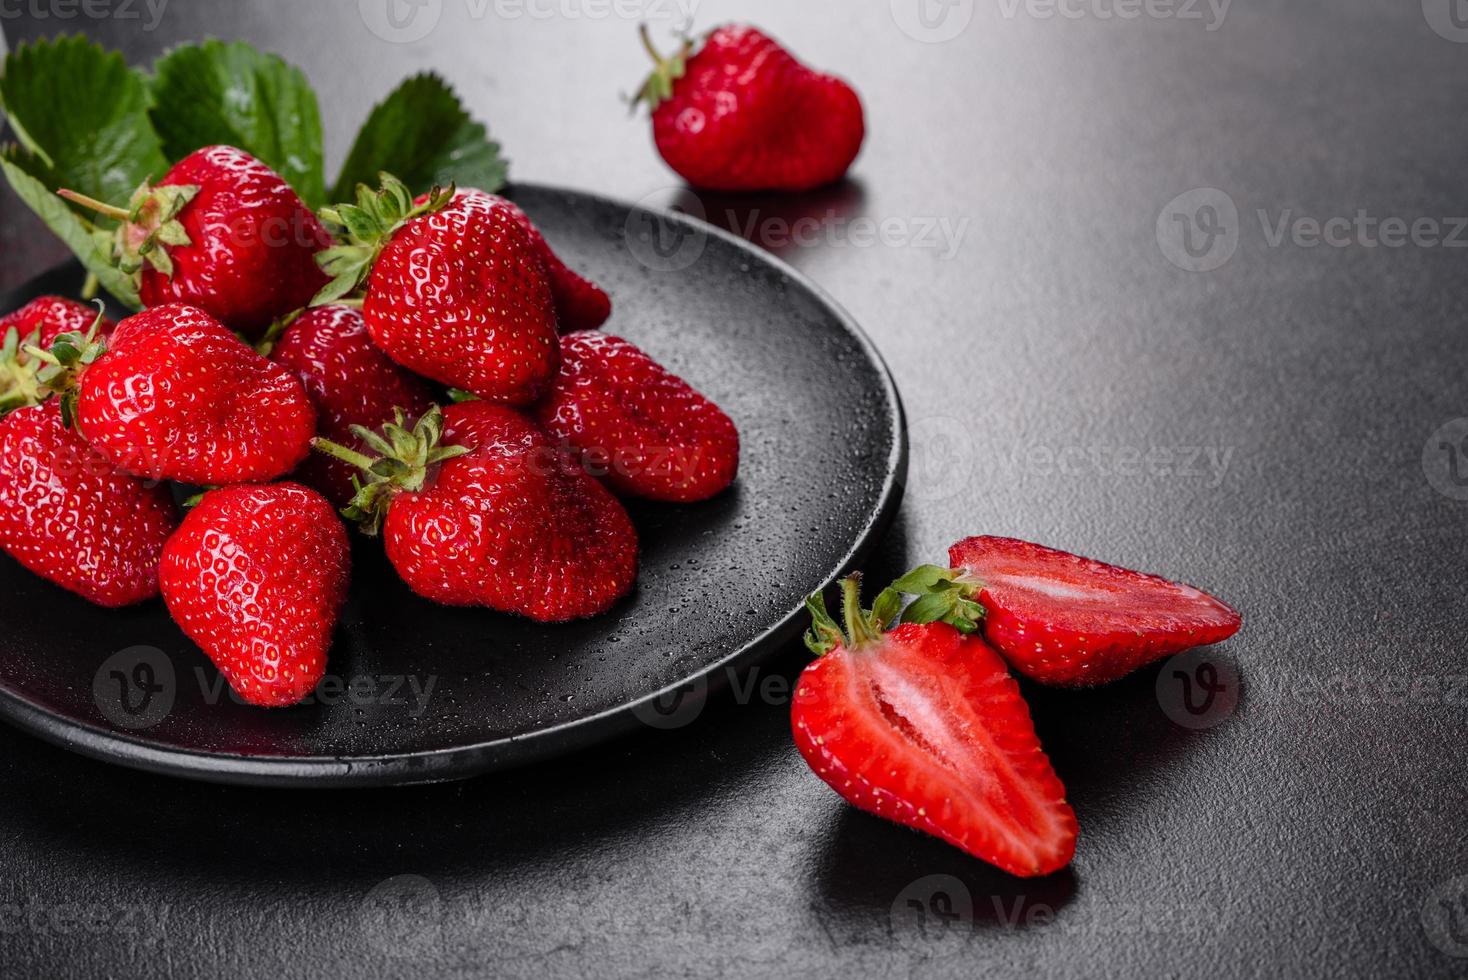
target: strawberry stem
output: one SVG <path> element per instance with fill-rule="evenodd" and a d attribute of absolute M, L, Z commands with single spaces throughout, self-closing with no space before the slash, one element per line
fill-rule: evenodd
<path fill-rule="evenodd" d="M 654 62 L 654 67 L 640 87 L 636 96 L 631 99 L 629 108 L 634 114 L 639 103 L 646 103 L 650 111 L 655 110 L 662 101 L 671 98 L 674 84 L 686 74 L 687 62 L 693 51 L 694 41 L 688 37 L 684 37 L 682 45 L 674 55 L 665 57 L 658 51 L 651 38 L 648 26 L 645 22 L 640 24 L 638 30 L 643 47 Z"/>
<path fill-rule="evenodd" d="M 108 204 L 74 191 L 64 188 L 56 190 L 58 195 L 73 203 L 120 222 L 126 222 L 130 220 L 132 214 L 126 209 Z"/>

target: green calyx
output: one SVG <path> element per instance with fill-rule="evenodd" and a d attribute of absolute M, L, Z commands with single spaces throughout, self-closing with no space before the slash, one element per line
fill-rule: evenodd
<path fill-rule="evenodd" d="M 321 438 L 312 440 L 313 449 L 360 469 L 364 475 L 352 477 L 356 493 L 342 514 L 370 536 L 379 533 L 392 500 L 398 493 L 419 491 L 424 487 L 430 469 L 435 465 L 470 452 L 470 447 L 441 445 L 443 430 L 442 408 L 435 406 L 409 429 L 402 408 L 394 409 L 394 420 L 375 432 L 363 426 L 351 426 L 350 430 L 376 457 Z"/>
<path fill-rule="evenodd" d="M 640 87 L 636 95 L 630 101 L 630 109 L 634 114 L 639 104 L 645 103 L 652 112 L 662 102 L 672 96 L 674 83 L 686 75 L 687 60 L 691 57 L 695 44 L 694 39 L 684 36 L 677 53 L 665 58 L 653 44 L 647 24 L 639 25 L 639 35 L 645 49 L 654 62 L 654 67 Z"/>
<path fill-rule="evenodd" d="M 334 302 L 363 288 L 373 265 L 392 235 L 409 220 L 438 211 L 452 200 L 456 191 L 452 183 L 445 188 L 435 186 L 421 204 L 416 204 L 407 186 L 395 177 L 385 172 L 379 174 L 381 188 L 375 191 L 364 184 L 357 184 L 355 201 L 321 209 L 319 217 L 338 241 L 345 242 L 318 253 L 315 261 L 331 279 L 311 301 L 312 307 Z"/>
<path fill-rule="evenodd" d="M 842 615 L 845 622 L 845 632 L 827 612 L 824 595 L 818 592 L 807 599 L 806 606 L 812 617 L 812 627 L 804 636 L 805 646 L 818 655 L 826 654 L 839 645 L 849 649 L 858 649 L 875 641 L 890 627 L 900 611 L 902 603 L 901 594 L 891 586 L 879 594 L 871 609 L 863 609 L 860 603 L 860 574 L 854 573 L 841 580 L 842 598 Z"/>
<path fill-rule="evenodd" d="M 26 355 L 27 361 L 19 367 L 19 371 L 33 371 L 35 387 L 31 400 L 21 404 L 36 404 L 53 394 L 57 396 L 63 424 L 69 428 L 74 424 L 80 377 L 86 368 L 107 352 L 106 344 L 99 336 L 104 316 L 101 301 L 97 301 L 98 315 L 86 333 L 69 332 L 58 335 L 49 349 L 42 349 L 33 343 L 21 344 L 18 350 Z M 10 339 L 8 335 L 0 349 L 0 357 L 10 351 Z M 31 340 L 39 340 L 38 331 Z"/>
<path fill-rule="evenodd" d="M 803 639 L 814 654 L 822 655 L 839 646 L 849 649 L 858 649 L 877 640 L 900 618 L 902 623 L 922 624 L 942 621 L 966 634 L 975 632 L 986 611 L 975 598 L 983 586 L 962 570 L 923 565 L 904 575 L 879 594 L 869 610 L 860 605 L 860 576 L 854 573 L 841 581 L 844 632 L 827 610 L 823 593 L 818 592 L 807 599 L 806 606 L 812 617 L 812 626 Z M 904 594 L 917 597 L 904 609 Z"/>
<path fill-rule="evenodd" d="M 38 326 L 23 342 L 18 329 L 11 326 L 0 341 L 0 415 L 4 415 L 15 409 L 39 403 L 46 397 L 37 377 L 39 366 L 37 361 L 25 353 L 24 347 L 33 346 L 39 342 L 40 331 Z"/>
<path fill-rule="evenodd" d="M 201 189 L 193 185 L 152 187 L 146 180 L 134 193 L 126 209 L 116 207 L 67 189 L 61 189 L 56 192 L 65 199 L 118 222 L 118 227 L 112 231 L 93 227 L 93 233 L 119 270 L 136 278 L 146 265 L 171 278 L 175 269 L 167 247 L 188 245 L 192 243 L 178 216 Z"/>

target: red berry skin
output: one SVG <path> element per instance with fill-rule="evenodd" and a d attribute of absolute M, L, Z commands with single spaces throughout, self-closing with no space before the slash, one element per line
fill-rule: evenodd
<path fill-rule="evenodd" d="M 263 163 L 243 151 L 229 146 L 209 146 L 193 152 L 173 166 L 159 183 L 163 186 L 198 186 L 199 192 L 178 215 L 191 244 L 166 247 L 174 268 L 171 277 L 146 264 L 143 268 L 139 293 L 145 307 L 180 302 L 201 308 L 231 329 L 251 337 L 260 336 L 275 319 L 306 305 L 328 280 L 313 256 L 332 244 L 329 234 L 284 179 Z"/>
<path fill-rule="evenodd" d="M 388 557 L 404 581 L 418 594 L 445 605 L 480 605 L 550 623 L 603 613 L 632 589 L 637 573 L 637 532 L 620 503 L 596 480 L 575 467 L 562 465 L 551 441 L 537 425 L 511 408 L 475 401 L 446 407 L 443 445 L 473 446 L 472 453 L 444 462 L 420 491 L 400 493 L 390 504 L 383 532 Z"/>
<path fill-rule="evenodd" d="M 248 703 L 268 707 L 291 705 L 309 694 L 324 674 L 328 649 L 350 579 L 350 548 L 345 528 L 328 502 L 313 491 L 292 482 L 263 485 L 240 484 L 206 492 L 164 547 L 160 578 L 164 600 L 177 625 L 210 657 L 233 689 Z"/>
<path fill-rule="evenodd" d="M 589 330 L 562 336 L 562 367 L 551 392 L 536 408 L 537 416 L 549 433 L 580 452 L 583 465 L 620 494 L 670 502 L 692 502 L 710 498 L 728 487 L 738 473 L 739 435 L 731 419 L 716 405 L 634 345 L 618 337 Z"/>
<path fill-rule="evenodd" d="M 1026 705 L 1000 657 L 977 637 L 966 636 L 946 624 L 902 625 L 869 644 L 853 650 L 840 645 L 808 666 L 799 679 L 791 706 L 795 744 L 812 769 L 844 798 L 859 808 L 942 839 L 968 853 L 1018 876 L 1046 875 L 1063 867 L 1073 858 L 1078 827 L 1062 786 L 1040 745 Z"/>
<path fill-rule="evenodd" d="M 857 155 L 865 135 L 863 109 L 857 93 L 844 80 L 806 68 L 776 42 L 752 27 L 733 25 L 716 29 L 701 49 L 687 61 L 685 76 L 673 83 L 672 96 L 658 104 L 652 114 L 655 143 L 668 165 L 693 186 L 722 191 L 803 191 L 841 179 Z"/>
<path fill-rule="evenodd" d="M 516 205 L 504 199 L 498 199 L 503 201 L 516 221 L 531 239 L 533 249 L 540 258 L 546 270 L 561 332 L 597 329 L 611 316 L 611 299 L 600 287 L 568 267 L 556 254 L 525 212 Z"/>
<path fill-rule="evenodd" d="M 22 343 L 30 343 L 47 350 L 61 333 L 87 334 L 98 317 L 98 308 L 55 295 L 44 295 L 31 301 L 19 309 L 0 318 L 0 339 L 12 328 L 16 329 Z M 111 320 L 104 318 L 97 334 L 104 339 L 109 336 L 114 326 Z M 35 341 L 29 339 L 39 331 L 39 339 Z"/>
<path fill-rule="evenodd" d="M 248 347 L 204 311 L 174 303 L 125 318 L 114 330 L 110 350 L 82 373 L 78 403 L 78 423 L 85 438 L 117 466 L 137 475 L 201 485 L 266 481 L 288 473 L 307 456 L 315 429 L 315 413 L 303 387 L 291 372 Z"/>
<path fill-rule="evenodd" d="M 284 332 L 272 350 L 271 360 L 289 369 L 300 380 L 316 411 L 317 435 L 360 451 L 364 446 L 349 429 L 354 424 L 374 430 L 394 418 L 394 410 L 401 407 L 410 422 L 429 410 L 434 401 L 428 384 L 393 362 L 372 343 L 360 312 L 347 306 L 331 305 L 307 309 Z M 353 476 L 358 472 L 348 465 L 319 453 L 312 453 L 295 469 L 294 478 L 321 493 L 337 507 L 345 507 L 354 494 Z"/>
<path fill-rule="evenodd" d="M 558 366 L 557 323 L 549 280 L 532 242 L 504 201 L 480 191 L 462 191 L 441 210 L 410 220 L 386 245 L 372 270 L 362 312 L 374 343 L 396 362 L 421 375 L 470 392 L 486 400 L 521 405 L 535 401 L 549 387 Z"/>
<path fill-rule="evenodd" d="M 146 600 L 159 594 L 159 560 L 166 541 L 179 522 L 169 489 L 118 472 L 75 431 L 62 425 L 58 401 L 53 399 L 40 405 L 21 408 L 0 419 L 0 546 L 31 571 L 103 607 L 121 607 Z"/>
<path fill-rule="evenodd" d="M 1238 631 L 1242 619 L 1234 609 L 1207 593 L 1187 585 L 1012 538 L 981 536 L 962 540 L 950 548 L 950 563 L 984 584 L 976 599 L 985 607 L 984 634 L 1017 671 L 1041 683 L 1070 687 L 1092 686 L 1115 680 L 1145 665 L 1196 646 L 1220 642 Z"/>

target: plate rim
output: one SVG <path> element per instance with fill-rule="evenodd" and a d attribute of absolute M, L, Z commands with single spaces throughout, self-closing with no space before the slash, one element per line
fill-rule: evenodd
<path fill-rule="evenodd" d="M 143 771 L 203 782 L 266 787 L 329 788 L 414 785 L 462 779 L 524 766 L 580 751 L 643 727 L 637 713 L 691 685 L 703 683 L 705 696 L 722 688 L 730 673 L 749 667 L 794 639 L 800 630 L 803 607 L 797 606 L 769 628 L 698 671 L 639 699 L 529 733 L 450 747 L 365 756 L 256 756 L 182 748 L 164 749 L 118 730 L 66 718 L 25 696 L 0 676 L 0 719 L 53 745 L 105 762 Z M 858 322 L 825 288 L 783 260 L 727 230 L 687 213 L 620 199 L 575 187 L 516 181 L 504 188 L 582 197 L 600 207 L 655 214 L 665 220 L 695 224 L 696 229 L 766 264 L 822 301 L 875 367 L 892 411 L 883 415 L 894 424 L 895 435 L 877 505 L 822 589 L 859 565 L 894 521 L 904 494 L 910 456 L 905 408 L 888 363 Z M 67 259 L 12 289 L 13 294 L 32 290 L 37 282 L 76 260 Z"/>

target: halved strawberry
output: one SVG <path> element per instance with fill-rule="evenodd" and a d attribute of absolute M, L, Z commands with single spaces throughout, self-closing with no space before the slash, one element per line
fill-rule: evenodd
<path fill-rule="evenodd" d="M 1219 642 L 1235 634 L 1242 623 L 1239 614 L 1227 604 L 1191 586 L 1012 538 L 979 536 L 956 542 L 949 551 L 951 570 L 925 566 L 897 583 L 904 591 L 928 593 L 910 605 L 904 619 L 915 622 L 942 620 L 972 630 L 982 617 L 984 634 L 1017 671 L 1045 684 L 1087 686 L 1109 682 L 1152 662 L 1197 646 Z"/>
<path fill-rule="evenodd" d="M 858 578 L 854 575 L 842 582 L 845 634 L 829 615 L 819 593 L 808 601 L 814 624 L 805 641 L 819 656 L 801 675 L 793 699 L 792 722 L 797 747 L 816 774 L 856 807 L 936 836 L 1017 876 L 1044 875 L 1067 865 L 1074 854 L 1078 826 L 1060 783 L 1040 745 L 1024 701 L 1000 657 L 980 640 L 943 623 L 901 625 L 886 633 L 901 601 L 891 588 L 879 596 L 871 612 L 860 607 Z"/>

